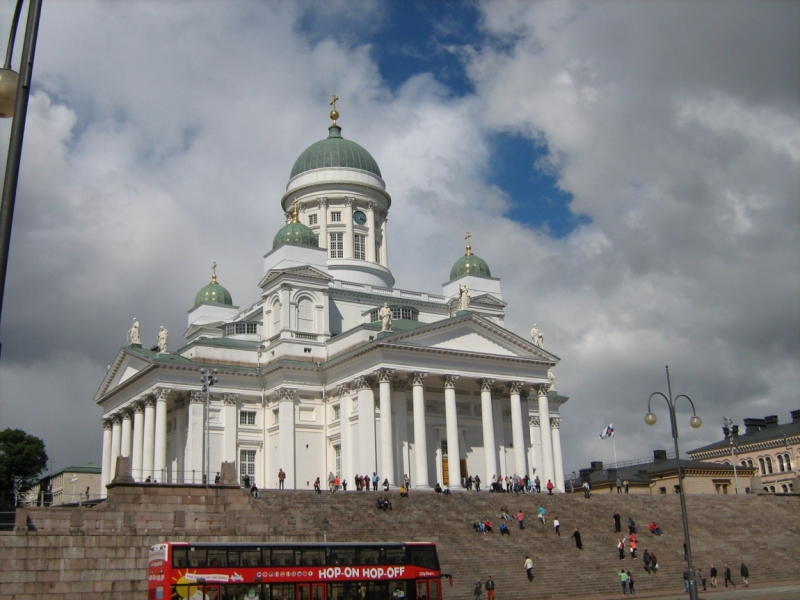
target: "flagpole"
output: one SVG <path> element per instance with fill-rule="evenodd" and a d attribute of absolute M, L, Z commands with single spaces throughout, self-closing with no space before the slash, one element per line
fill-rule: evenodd
<path fill-rule="evenodd" d="M 615 445 L 615 437 L 613 433 L 612 434 L 612 442 L 614 450 L 615 462 L 615 467 L 616 469 L 618 465 L 617 456 Z"/>

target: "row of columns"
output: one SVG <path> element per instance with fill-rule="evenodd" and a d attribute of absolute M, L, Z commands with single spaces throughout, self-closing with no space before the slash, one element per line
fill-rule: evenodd
<path fill-rule="evenodd" d="M 164 471 L 166 467 L 167 431 L 167 397 L 171 390 L 167 388 L 157 388 L 153 395 L 137 400 L 112 414 L 103 420 L 103 450 L 101 484 L 101 493 L 105 496 L 105 486 L 113 480 L 116 474 L 116 460 L 117 456 L 132 457 L 131 465 L 133 477 L 139 482 Z"/>
<path fill-rule="evenodd" d="M 359 378 L 349 386 L 340 386 L 340 412 L 343 471 L 349 476 L 354 472 L 370 473 L 376 470 L 392 484 L 396 486 L 394 428 L 392 413 L 392 369 L 380 369 L 374 374 L 379 384 L 380 431 L 381 443 L 376 457 L 369 449 L 375 448 L 374 413 L 374 400 L 372 388 L 364 377 Z M 531 458 L 534 463 L 542 465 L 539 473 L 543 486 L 550 479 L 558 490 L 563 490 L 563 470 L 558 426 L 561 420 L 550 416 L 546 384 L 532 386 L 538 400 L 537 436 L 540 452 Z M 412 387 L 412 404 L 414 443 L 414 485 L 418 488 L 429 488 L 431 484 L 429 476 L 424 383 L 429 373 L 416 371 L 410 373 L 408 380 Z M 442 380 L 444 389 L 446 432 L 448 455 L 448 475 L 451 482 L 461 482 L 460 459 L 461 454 L 455 388 L 459 375 L 443 375 Z M 478 381 L 481 392 L 481 413 L 485 476 L 486 482 L 499 473 L 497 460 L 493 393 L 495 379 L 483 378 Z M 521 396 L 524 385 L 522 381 L 512 381 L 509 385 L 512 438 L 516 470 L 520 476 L 528 473 L 524 436 L 524 425 Z M 349 425 L 351 412 L 350 397 L 354 390 L 357 396 L 359 415 L 358 435 L 359 439 L 359 454 L 357 467 L 351 450 L 354 446 Z M 397 413 L 405 422 L 405 405 Z"/>
<path fill-rule="evenodd" d="M 384 266 L 388 266 L 388 252 L 386 218 L 381 221 L 381 241 L 379 254 L 376 250 L 376 226 L 377 218 L 380 214 L 377 210 L 377 204 L 373 201 L 367 201 L 363 208 L 367 217 L 365 242 L 366 246 L 365 253 L 367 261 L 380 264 Z M 345 227 L 343 248 L 344 258 L 354 258 L 354 237 L 355 233 L 353 221 L 353 211 L 358 209 L 355 197 L 345 197 L 343 207 L 342 221 Z M 328 213 L 329 205 L 327 196 L 318 200 L 319 209 L 318 213 L 319 238 L 321 247 L 328 247 Z M 307 210 L 307 206 L 303 205 L 300 209 L 304 214 Z"/>

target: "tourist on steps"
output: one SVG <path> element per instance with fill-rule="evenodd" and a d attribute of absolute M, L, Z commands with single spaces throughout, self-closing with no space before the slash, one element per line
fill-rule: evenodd
<path fill-rule="evenodd" d="M 578 529 L 575 529 L 575 530 L 571 537 L 574 538 L 577 550 L 578 549 L 583 550 L 582 542 L 581 539 L 581 535 Z"/>
<path fill-rule="evenodd" d="M 634 584 L 635 582 L 633 574 L 629 571 L 626 572 L 626 573 L 628 577 L 628 583 L 629 591 L 631 595 L 635 594 Z"/>
<path fill-rule="evenodd" d="M 522 510 L 520 509 L 516 516 L 519 525 L 519 529 L 522 530 L 524 529 L 524 514 Z"/>
<path fill-rule="evenodd" d="M 619 552 L 619 557 L 622 561 L 625 557 L 625 537 L 621 538 L 623 539 L 618 539 L 618 543 L 617 548 Z"/>
<path fill-rule="evenodd" d="M 495 584 L 491 576 L 488 576 L 487 580 L 485 584 L 485 588 L 487 592 L 487 600 L 495 600 Z"/>
<path fill-rule="evenodd" d="M 628 595 L 628 591 L 627 587 L 628 581 L 628 576 L 624 569 L 619 571 L 619 576 L 623 593 L 623 595 Z"/>
<path fill-rule="evenodd" d="M 524 567 L 526 571 L 529 582 L 532 582 L 534 578 L 533 569 L 533 563 L 532 559 L 528 556 L 526 556 Z"/>
<path fill-rule="evenodd" d="M 554 487 L 554 485 L 551 480 L 548 480 L 546 487 L 549 495 L 552 495 Z"/>
<path fill-rule="evenodd" d="M 540 505 L 539 509 L 538 510 L 538 519 L 541 524 L 546 524 L 546 519 L 545 517 L 546 511 L 544 507 Z"/>
<path fill-rule="evenodd" d="M 651 556 L 647 549 L 645 549 L 643 556 L 643 560 L 645 571 L 650 574 L 650 570 Z"/>
<path fill-rule="evenodd" d="M 553 522 L 556 535 L 560 537 L 560 523 L 558 519 L 558 517 L 555 517 Z"/>
<path fill-rule="evenodd" d="M 477 600 L 482 600 L 482 591 L 483 587 L 480 579 L 475 583 L 474 590 L 474 599 Z"/>
<path fill-rule="evenodd" d="M 743 563 L 741 563 L 740 571 L 740 575 L 742 579 L 745 586 L 745 587 L 749 587 L 748 579 L 749 575 L 749 571 L 747 566 Z"/>
<path fill-rule="evenodd" d="M 500 531 L 501 535 L 509 535 L 510 537 L 510 531 L 506 524 L 504 522 L 502 523 L 501 523 L 499 531 Z"/>
<path fill-rule="evenodd" d="M 615 525 L 615 532 L 621 532 L 621 517 L 618 511 L 615 511 L 613 518 Z"/>
<path fill-rule="evenodd" d="M 320 479 L 321 478 L 317 477 L 314 482 L 313 487 L 314 487 L 314 491 L 318 493 L 319 495 L 321 492 L 321 484 Z"/>

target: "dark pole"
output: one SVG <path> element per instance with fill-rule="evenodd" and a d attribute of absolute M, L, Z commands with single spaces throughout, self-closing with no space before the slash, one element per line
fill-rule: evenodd
<path fill-rule="evenodd" d="M 10 135 L 9 147 L 0 210 L 0 318 L 2 313 L 10 245 L 10 241 L 23 141 L 26 118 L 41 8 L 41 0 L 30 0 L 28 16 L 22 53 L 19 82 L 17 90 L 14 115 Z"/>
<path fill-rule="evenodd" d="M 686 547 L 686 557 L 689 575 L 689 594 L 690 600 L 698 600 L 694 571 L 692 561 L 692 557 L 690 541 L 688 520 L 683 482 L 683 475 L 680 461 L 680 457 L 678 441 L 678 433 L 675 410 L 675 402 L 672 397 L 668 366 L 667 365 L 666 370 L 668 386 L 669 406 L 669 410 L 674 443 L 677 468 L 677 474 L 679 481 L 679 492 L 682 515 L 682 522 Z"/>

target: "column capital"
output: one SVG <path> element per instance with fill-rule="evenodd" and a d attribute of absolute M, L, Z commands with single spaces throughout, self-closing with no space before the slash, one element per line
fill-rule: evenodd
<path fill-rule="evenodd" d="M 426 377 L 428 376 L 428 372 L 412 372 L 412 386 L 422 386 Z"/>
<path fill-rule="evenodd" d="M 153 408 L 155 405 L 155 398 L 152 396 L 147 396 L 142 400 L 144 408 Z"/>
<path fill-rule="evenodd" d="M 480 386 L 481 392 L 492 392 L 493 385 L 496 379 L 484 378 L 478 380 Z"/>
<path fill-rule="evenodd" d="M 351 388 L 352 388 L 358 391 L 364 390 L 371 389 L 370 381 L 366 378 L 368 377 L 360 376 L 353 380 Z"/>
<path fill-rule="evenodd" d="M 122 418 L 121 411 L 120 412 L 116 412 L 111 415 L 110 416 L 110 420 L 111 418 L 112 425 L 121 425 Z"/>
<path fill-rule="evenodd" d="M 349 395 L 350 391 L 350 387 L 348 383 L 342 383 L 337 387 L 336 394 L 339 398 L 345 397 Z"/>
<path fill-rule="evenodd" d="M 154 389 L 154 394 L 157 401 L 166 401 L 169 394 L 172 390 L 171 388 L 158 387 Z"/>
<path fill-rule="evenodd" d="M 561 424 L 562 419 L 559 417 L 551 417 L 550 420 L 551 428 L 554 429 L 559 429 Z"/>
<path fill-rule="evenodd" d="M 140 397 L 133 401 L 133 407 L 134 413 L 138 414 L 142 414 L 144 409 L 144 398 Z"/>
<path fill-rule="evenodd" d="M 278 395 L 279 401 L 293 401 L 295 394 L 296 390 L 293 388 L 280 388 L 278 391 Z"/>
<path fill-rule="evenodd" d="M 392 377 L 394 373 L 393 369 L 382 368 L 375 371 L 375 375 L 380 383 L 387 383 L 391 382 Z"/>
<path fill-rule="evenodd" d="M 223 397 L 223 405 L 236 405 L 239 395 L 239 394 L 228 393 L 224 393 L 222 397 Z"/>
<path fill-rule="evenodd" d="M 130 420 L 132 417 L 132 412 L 131 407 L 126 406 L 126 407 L 120 409 L 121 416 L 122 420 L 126 420 L 124 419 Z"/>
<path fill-rule="evenodd" d="M 536 392 L 536 395 L 540 397 L 542 396 L 546 397 L 548 393 L 549 389 L 549 384 L 544 383 L 542 384 L 536 384 L 532 386 L 532 391 Z"/>
<path fill-rule="evenodd" d="M 112 427 L 112 419 L 110 418 L 104 418 L 100 420 L 102 421 L 101 422 L 104 430 L 108 430 L 110 431 Z"/>
<path fill-rule="evenodd" d="M 442 379 L 443 380 L 445 389 L 454 389 L 457 381 L 459 379 L 459 375 L 452 375 L 448 374 L 443 376 Z"/>
<path fill-rule="evenodd" d="M 349 196 L 344 197 L 344 202 L 345 206 L 350 207 L 354 204 L 355 200 L 355 197 Z"/>
<path fill-rule="evenodd" d="M 320 209 L 324 209 L 328 204 L 328 198 L 326 197 L 322 197 L 318 199 L 318 205 Z"/>
<path fill-rule="evenodd" d="M 513 381 L 509 383 L 510 393 L 514 395 L 519 395 L 522 391 L 524 386 L 524 382 L 520 381 Z"/>
<path fill-rule="evenodd" d="M 369 211 L 373 211 L 376 207 L 377 206 L 376 202 L 370 200 L 366 202 L 366 209 Z"/>
<path fill-rule="evenodd" d="M 540 426 L 540 418 L 537 416 L 535 416 L 530 418 L 530 421 L 533 426 L 538 427 Z"/>
<path fill-rule="evenodd" d="M 189 393 L 189 404 L 197 404 L 205 402 L 205 392 L 198 390 L 191 390 Z"/>

